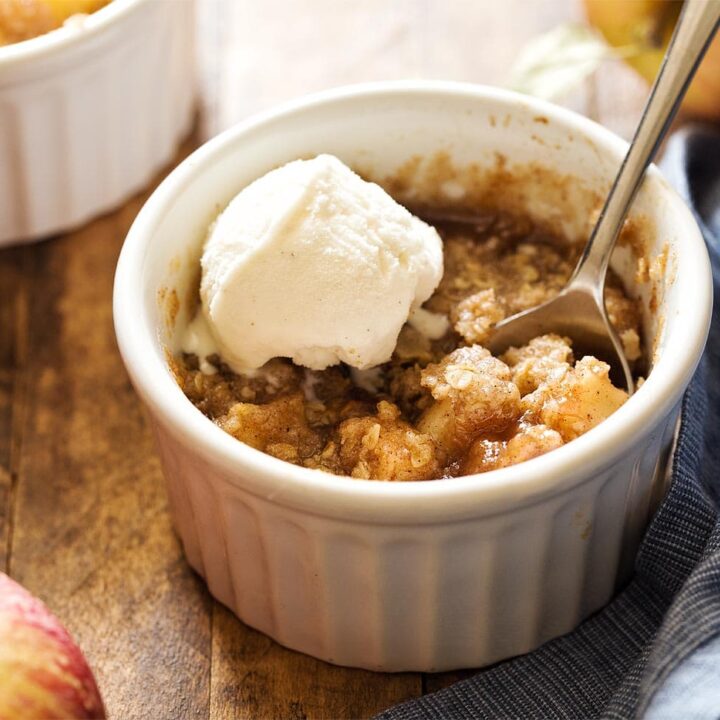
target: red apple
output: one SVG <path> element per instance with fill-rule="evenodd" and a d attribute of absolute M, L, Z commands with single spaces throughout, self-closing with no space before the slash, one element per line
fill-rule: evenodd
<path fill-rule="evenodd" d="M 65 718 L 69 719 L 106 718 L 103 704 L 91 671 L 81 651 L 66 630 L 43 603 L 6 575 L 0 572 L 0 720 L 27 720 L 31 718 Z"/>

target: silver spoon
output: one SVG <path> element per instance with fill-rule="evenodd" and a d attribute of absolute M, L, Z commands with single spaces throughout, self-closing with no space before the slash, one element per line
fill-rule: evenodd
<path fill-rule="evenodd" d="M 624 220 L 645 173 L 669 127 L 690 82 L 720 22 L 720 0 L 685 0 L 681 14 L 633 139 L 585 249 L 566 287 L 552 300 L 503 320 L 495 328 L 488 344 L 494 355 L 503 352 L 509 347 L 523 345 L 537 335 L 553 332 L 572 338 L 576 348 L 605 360 L 610 364 L 616 383 L 624 383 L 630 395 L 635 390 L 632 373 L 621 342 L 609 321 L 604 302 L 604 288 L 609 259 Z"/>

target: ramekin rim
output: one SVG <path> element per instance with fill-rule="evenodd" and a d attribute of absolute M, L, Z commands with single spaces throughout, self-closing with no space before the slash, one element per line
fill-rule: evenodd
<path fill-rule="evenodd" d="M 709 261 L 702 236 L 689 209 L 653 166 L 649 176 L 660 182 L 695 239 L 697 251 L 690 254 L 693 267 L 685 272 L 695 276 L 688 289 L 695 293 L 697 314 L 680 328 L 691 349 L 676 364 L 664 355 L 638 392 L 610 418 L 580 438 L 550 453 L 518 465 L 478 475 L 422 482 L 391 483 L 350 479 L 289 464 L 240 443 L 217 427 L 187 400 L 153 345 L 152 333 L 140 323 L 130 321 L 146 314 L 141 292 L 131 286 L 140 277 L 145 243 L 179 191 L 226 146 L 259 125 L 323 104 L 363 97 L 403 93 L 462 95 L 527 106 L 581 133 L 586 138 L 622 154 L 628 143 L 590 119 L 550 103 L 503 89 L 467 83 L 415 80 L 366 83 L 339 87 L 299 98 L 248 118 L 205 143 L 169 174 L 142 208 L 128 234 L 118 262 L 114 290 L 114 318 L 119 348 L 139 396 L 158 414 L 161 423 L 194 442 L 198 453 L 227 468 L 242 468 L 258 482 L 267 484 L 272 501 L 293 506 L 311 501 L 316 512 L 334 514 L 341 505 L 349 512 L 365 499 L 382 515 L 381 501 L 389 512 L 401 505 L 404 511 L 438 509 L 438 500 L 445 499 L 441 512 L 466 514 L 468 499 L 480 503 L 474 514 L 483 515 L 482 503 L 514 507 L 551 495 L 581 483 L 584 476 L 610 462 L 606 457 L 620 457 L 658 416 L 669 414 L 676 406 L 699 361 L 709 327 L 712 293 Z M 144 348 L 142 368 L 133 358 L 138 340 Z"/>
<path fill-rule="evenodd" d="M 83 21 L 82 28 L 78 29 L 63 25 L 59 27 L 29 39 L 0 46 L 0 71 L 6 67 L 32 61 L 46 55 L 61 51 L 68 47 L 77 45 L 88 40 L 131 11 L 137 6 L 150 0 L 112 0 L 108 4 L 89 14 Z"/>

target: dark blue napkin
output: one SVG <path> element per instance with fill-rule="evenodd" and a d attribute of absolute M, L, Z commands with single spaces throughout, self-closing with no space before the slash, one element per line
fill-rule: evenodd
<path fill-rule="evenodd" d="M 684 399 L 681 423 L 670 490 L 649 528 L 637 557 L 633 579 L 615 600 L 572 633 L 547 643 L 532 653 L 495 666 L 439 692 L 393 707 L 379 716 L 383 720 L 497 719 L 504 718 L 664 718 L 693 719 L 720 718 L 720 520 L 717 509 L 720 496 L 720 130 L 707 126 L 694 126 L 681 131 L 671 138 L 662 166 L 666 175 L 695 211 L 710 249 L 715 284 L 713 320 L 707 350 Z"/>

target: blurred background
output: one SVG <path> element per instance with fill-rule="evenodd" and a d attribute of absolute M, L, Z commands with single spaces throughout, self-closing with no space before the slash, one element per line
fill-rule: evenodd
<path fill-rule="evenodd" d="M 627 138 L 632 132 L 648 92 L 647 82 L 615 54 L 598 50 L 599 34 L 575 32 L 586 26 L 587 10 L 583 0 L 398 0 L 300 0 L 290 3 L 279 0 L 199 0 L 197 8 L 204 138 L 219 132 L 251 113 L 303 94 L 348 83 L 405 78 L 438 78 L 513 87 L 519 60 L 530 54 L 535 67 L 570 68 L 566 76 L 557 78 L 554 100 L 590 116 Z M 654 31 L 652 18 L 678 3 L 638 0 L 600 0 L 609 18 L 622 21 L 631 33 L 644 34 Z M 631 18 L 618 15 L 617 4 L 629 6 Z M 590 65 L 597 69 L 582 80 Z M 542 37 L 554 31 L 548 40 L 542 47 Z"/>

